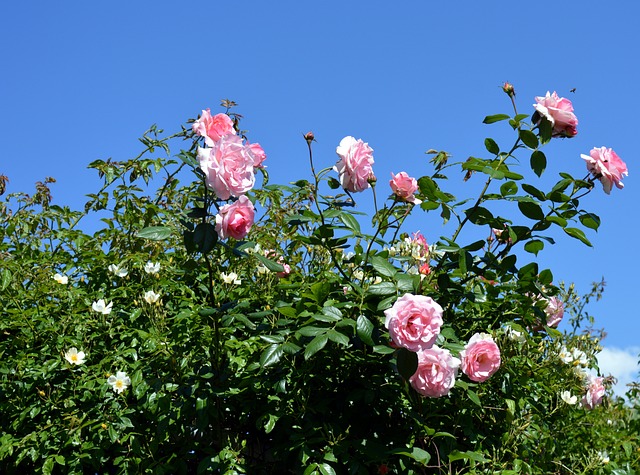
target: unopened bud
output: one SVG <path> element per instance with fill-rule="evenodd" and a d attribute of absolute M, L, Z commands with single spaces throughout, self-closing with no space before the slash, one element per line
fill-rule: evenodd
<path fill-rule="evenodd" d="M 514 88 L 512 84 L 508 82 L 505 82 L 502 86 L 502 90 L 508 95 L 511 97 L 515 97 L 515 92 Z"/>
<path fill-rule="evenodd" d="M 304 135 L 305 140 L 310 144 L 311 142 L 315 141 L 315 137 L 313 132 L 311 131 L 310 131 L 305 134 Z"/>

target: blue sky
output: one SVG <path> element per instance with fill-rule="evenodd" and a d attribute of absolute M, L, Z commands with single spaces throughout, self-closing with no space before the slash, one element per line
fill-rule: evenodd
<path fill-rule="evenodd" d="M 138 137 L 153 123 L 171 132 L 205 108 L 216 109 L 222 97 L 238 101 L 250 139 L 261 143 L 266 151 L 272 182 L 284 183 L 308 176 L 306 146 L 300 134 L 313 129 L 318 141 L 314 150 L 318 168 L 335 163 L 335 147 L 343 136 L 352 135 L 368 142 L 374 148 L 376 174 L 385 186 L 390 172 L 406 171 L 415 176 L 431 173 L 424 151 L 431 148 L 448 151 L 456 161 L 484 154 L 483 139 L 490 136 L 506 146 L 512 141 L 507 125 L 482 125 L 484 115 L 511 112 L 510 103 L 498 86 L 507 79 L 516 86 L 519 112 L 530 114 L 534 97 L 553 90 L 572 99 L 579 122 L 577 138 L 555 141 L 544 150 L 550 162 L 544 177 L 533 184 L 548 188 L 561 170 L 583 177 L 587 170 L 579 155 L 597 146 L 613 147 L 631 170 L 624 190 L 615 190 L 607 197 L 599 187 L 582 202 L 584 207 L 602 216 L 601 230 L 590 234 L 593 250 L 563 237 L 539 256 L 540 265 L 553 269 L 556 281 L 575 282 L 580 292 L 588 291 L 591 282 L 604 277 L 608 284 L 603 300 L 590 308 L 598 326 L 607 329 L 606 348 L 636 355 L 640 347 L 640 320 L 634 298 L 638 252 L 633 250 L 639 228 L 636 139 L 633 115 L 639 108 L 640 69 L 636 60 L 640 36 L 637 25 L 640 9 L 634 2 L 495 2 L 430 2 L 334 1 L 317 2 L 282 1 L 208 2 L 5 2 L 0 9 L 0 43 L 3 71 L 0 75 L 0 172 L 9 176 L 9 191 L 31 190 L 34 182 L 50 175 L 59 180 L 52 190 L 56 203 L 79 206 L 99 182 L 86 165 L 97 158 L 125 159 L 139 153 Z M 433 241 L 446 232 L 438 220 L 422 214 L 409 223 Z M 462 185 L 461 175 L 451 173 L 450 190 L 460 198 L 469 195 L 481 178 Z M 636 371 L 627 364 L 616 373 Z"/>

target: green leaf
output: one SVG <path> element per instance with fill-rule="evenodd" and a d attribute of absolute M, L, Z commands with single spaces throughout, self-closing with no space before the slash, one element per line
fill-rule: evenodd
<path fill-rule="evenodd" d="M 482 407 L 481 402 L 477 393 L 470 389 L 467 389 L 467 394 L 470 400 L 479 407 Z"/>
<path fill-rule="evenodd" d="M 527 184 L 522 184 L 522 189 L 531 195 L 535 198 L 541 201 L 546 201 L 546 197 L 544 193 L 535 187 L 531 185 Z"/>
<path fill-rule="evenodd" d="M 541 207 L 537 203 L 530 201 L 518 201 L 518 207 L 524 216 L 531 219 L 536 220 L 540 220 L 544 219 L 544 213 Z"/>
<path fill-rule="evenodd" d="M 563 228 L 564 231 L 570 236 L 579 240 L 585 244 L 590 247 L 592 247 L 592 245 L 588 239 L 583 231 L 577 228 Z"/>
<path fill-rule="evenodd" d="M 359 222 L 356 219 L 352 214 L 346 212 L 342 212 L 339 216 L 339 218 L 343 223 L 348 228 L 356 234 L 360 234 L 361 231 Z"/>
<path fill-rule="evenodd" d="M 538 125 L 540 139 L 543 144 L 547 143 L 551 140 L 553 128 L 550 121 L 546 118 L 542 118 L 542 119 Z"/>
<path fill-rule="evenodd" d="M 546 217 L 546 219 L 547 223 L 548 222 L 554 223 L 562 227 L 566 227 L 568 223 L 567 220 L 559 216 L 550 216 Z"/>
<path fill-rule="evenodd" d="M 481 207 L 475 207 L 477 208 L 466 209 L 465 212 L 471 222 L 478 225 L 482 225 L 487 224 L 494 219 L 493 215 L 488 209 Z"/>
<path fill-rule="evenodd" d="M 414 375 L 418 367 L 418 358 L 417 353 L 408 350 L 404 348 L 399 348 L 396 357 L 398 371 L 403 378 L 407 380 Z"/>
<path fill-rule="evenodd" d="M 1 290 L 5 290 L 9 285 L 11 281 L 11 272 L 7 269 L 3 269 L 2 271 L 0 288 Z"/>
<path fill-rule="evenodd" d="M 512 181 L 508 181 L 503 184 L 502 184 L 500 188 L 500 192 L 502 196 L 508 196 L 517 193 L 518 189 L 518 187 L 516 183 Z"/>
<path fill-rule="evenodd" d="M 346 347 L 349 346 L 349 341 L 350 343 L 349 337 L 342 333 L 333 329 L 330 329 L 327 333 L 328 338 L 335 343 L 339 344 Z"/>
<path fill-rule="evenodd" d="M 457 450 L 453 450 L 449 455 L 449 461 L 464 460 L 473 460 L 480 463 L 489 461 L 481 454 L 482 453 L 469 451 L 463 452 Z"/>
<path fill-rule="evenodd" d="M 510 118 L 510 116 L 505 114 L 497 114 L 493 115 L 490 115 L 485 117 L 483 121 L 483 123 L 487 124 L 491 124 L 500 121 L 506 120 Z"/>
<path fill-rule="evenodd" d="M 537 136 L 529 130 L 521 129 L 519 133 L 519 137 L 526 146 L 532 149 L 536 149 L 539 144 Z"/>
<path fill-rule="evenodd" d="M 267 258 L 260 254 L 256 253 L 252 255 L 254 255 L 266 268 L 272 272 L 284 272 L 284 266 L 273 260 Z"/>
<path fill-rule="evenodd" d="M 540 272 L 540 273 L 538 281 L 543 285 L 548 285 L 552 283 L 553 281 L 553 276 L 552 272 L 548 269 L 544 269 L 544 270 Z"/>
<path fill-rule="evenodd" d="M 213 224 L 209 223 L 199 223 L 194 230 L 193 243 L 196 251 L 205 254 L 211 251 L 217 242 L 218 240 L 218 235 Z"/>
<path fill-rule="evenodd" d="M 172 228 L 165 226 L 153 226 L 151 227 L 147 227 L 139 231 L 136 235 L 137 237 L 157 241 L 166 240 L 172 233 Z"/>
<path fill-rule="evenodd" d="M 262 353 L 260 359 L 260 363 L 262 367 L 267 367 L 279 362 L 284 352 L 283 348 L 278 344 L 272 344 L 265 349 Z"/>
<path fill-rule="evenodd" d="M 545 154 L 539 150 L 535 150 L 532 154 L 530 160 L 530 164 L 532 169 L 536 174 L 536 175 L 540 177 L 546 168 L 547 162 Z"/>
<path fill-rule="evenodd" d="M 486 138 L 484 142 L 485 147 L 489 153 L 496 155 L 500 154 L 500 149 L 496 142 L 491 138 Z"/>
<path fill-rule="evenodd" d="M 343 317 L 343 315 L 341 311 L 337 308 L 333 306 L 328 305 L 322 308 L 322 314 L 330 318 L 333 322 L 340 321 Z"/>
<path fill-rule="evenodd" d="M 372 266 L 373 266 L 377 273 L 383 276 L 390 277 L 394 277 L 398 270 L 385 258 L 378 256 L 373 256 L 370 261 Z"/>
<path fill-rule="evenodd" d="M 304 357 L 306 360 L 310 358 L 319 351 L 323 349 L 328 341 L 328 337 L 326 333 L 319 334 L 305 347 Z"/>
<path fill-rule="evenodd" d="M 317 468 L 322 475 L 336 475 L 336 473 L 334 469 L 327 463 L 320 463 L 322 464 L 317 464 Z"/>
<path fill-rule="evenodd" d="M 361 315 L 357 318 L 356 325 L 356 331 L 357 335 L 363 343 L 370 346 L 374 346 L 372 335 L 374 328 L 373 324 L 365 315 Z"/>
<path fill-rule="evenodd" d="M 532 240 L 527 242 L 524 247 L 525 251 L 532 253 L 536 255 L 544 248 L 544 242 L 536 239 L 537 240 Z"/>
<path fill-rule="evenodd" d="M 372 285 L 367 289 L 367 293 L 371 295 L 388 295 L 395 294 L 397 290 L 395 284 L 391 282 L 380 282 Z"/>
<path fill-rule="evenodd" d="M 386 345 L 377 345 L 373 347 L 373 352 L 376 353 L 386 355 L 394 353 L 395 351 L 394 349 Z"/>
<path fill-rule="evenodd" d="M 586 214 L 581 214 L 579 218 L 581 223 L 586 227 L 592 229 L 597 230 L 599 227 L 601 222 L 600 217 L 592 213 L 584 213 Z"/>

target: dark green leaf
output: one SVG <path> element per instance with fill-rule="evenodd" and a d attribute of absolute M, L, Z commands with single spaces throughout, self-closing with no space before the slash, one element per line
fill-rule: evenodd
<path fill-rule="evenodd" d="M 477 208 L 472 208 L 465 211 L 470 221 L 475 224 L 482 225 L 487 224 L 494 219 L 493 215 L 491 213 L 488 209 L 481 207 L 475 207 Z"/>
<path fill-rule="evenodd" d="M 397 354 L 397 365 L 398 371 L 403 378 L 407 380 L 414 375 L 418 367 L 418 358 L 417 353 L 408 350 L 404 348 L 399 348 Z"/>
<path fill-rule="evenodd" d="M 352 231 L 356 234 L 359 234 L 361 231 L 359 222 L 356 219 L 351 213 L 343 212 L 339 215 L 339 219 Z"/>
<path fill-rule="evenodd" d="M 260 362 L 261 366 L 266 367 L 274 364 L 280 361 L 284 351 L 281 345 L 277 344 L 272 344 L 265 349 L 262 353 L 260 358 Z"/>
<path fill-rule="evenodd" d="M 532 253 L 536 255 L 544 248 L 544 242 L 540 240 L 531 240 L 526 243 L 524 247 L 525 251 Z"/>
<path fill-rule="evenodd" d="M 396 285 L 391 282 L 382 282 L 380 283 L 371 285 L 367 290 L 367 293 L 373 295 L 390 295 L 396 293 Z"/>
<path fill-rule="evenodd" d="M 484 142 L 485 147 L 489 153 L 490 152 L 492 154 L 497 155 L 500 153 L 500 149 L 496 142 L 491 138 L 486 138 Z"/>
<path fill-rule="evenodd" d="M 503 184 L 502 184 L 500 188 L 500 192 L 502 196 L 508 196 L 517 193 L 518 189 L 518 187 L 516 183 L 512 181 L 508 181 Z"/>
<path fill-rule="evenodd" d="M 385 258 L 378 256 L 373 256 L 370 261 L 372 265 L 378 274 L 383 276 L 390 277 L 394 277 L 398 270 Z"/>
<path fill-rule="evenodd" d="M 342 333 L 333 329 L 330 329 L 327 333 L 328 338 L 335 343 L 339 344 L 343 346 L 349 346 L 349 337 Z"/>
<path fill-rule="evenodd" d="M 568 224 L 566 219 L 563 218 L 559 216 L 548 216 L 547 218 L 546 216 L 546 221 L 557 224 L 558 225 L 562 227 L 564 227 Z"/>
<path fill-rule="evenodd" d="M 500 121 L 506 120 L 510 118 L 511 117 L 505 114 L 496 114 L 494 115 L 490 115 L 485 117 L 483 121 L 483 123 L 487 124 L 491 124 Z"/>
<path fill-rule="evenodd" d="M 586 227 L 592 229 L 596 230 L 599 228 L 601 220 L 598 216 L 592 213 L 584 213 L 586 214 L 581 214 L 579 218 L 581 223 Z"/>
<path fill-rule="evenodd" d="M 522 189 L 531 195 L 535 198 L 541 201 L 546 201 L 546 197 L 544 193 L 535 187 L 531 185 L 527 184 L 522 184 Z"/>
<path fill-rule="evenodd" d="M 213 224 L 209 223 L 199 223 L 194 230 L 193 241 L 195 250 L 205 254 L 211 251 L 217 242 L 218 238 L 218 235 Z"/>
<path fill-rule="evenodd" d="M 563 228 L 564 231 L 570 236 L 575 238 L 579 240 L 585 244 L 590 247 L 592 247 L 592 245 L 588 239 L 587 238 L 583 231 L 577 228 Z"/>
<path fill-rule="evenodd" d="M 553 276 L 552 272 L 548 269 L 544 269 L 544 270 L 540 272 L 539 279 L 540 284 L 544 285 L 548 285 L 552 283 L 553 281 Z"/>
<path fill-rule="evenodd" d="M 530 219 L 536 220 L 540 220 L 544 219 L 544 214 L 541 208 L 537 203 L 525 201 L 518 202 L 518 207 L 524 216 Z"/>
<path fill-rule="evenodd" d="M 537 176 L 541 176 L 546 168 L 547 162 L 545 154 L 539 150 L 535 150 L 532 154 L 530 160 L 530 164 L 532 169 L 536 174 Z"/>
<path fill-rule="evenodd" d="M 272 272 L 282 272 L 284 271 L 284 267 L 280 264 L 277 262 L 267 258 L 260 254 L 256 253 L 252 255 L 254 255 L 266 268 Z"/>
<path fill-rule="evenodd" d="M 304 358 L 308 359 L 318 352 L 324 348 L 328 340 L 328 337 L 326 333 L 322 333 L 324 334 L 319 334 L 306 346 L 304 354 Z"/>
<path fill-rule="evenodd" d="M 363 343 L 370 346 L 374 346 L 372 335 L 374 328 L 373 324 L 365 315 L 361 315 L 357 318 L 356 325 L 356 329 L 357 335 Z"/>
<path fill-rule="evenodd" d="M 525 145 L 532 149 L 536 149 L 539 145 L 537 136 L 529 130 L 523 129 L 519 133 L 520 138 Z"/>
<path fill-rule="evenodd" d="M 137 237 L 151 240 L 158 241 L 166 239 L 171 235 L 172 231 L 171 227 L 163 226 L 151 226 L 153 227 L 148 227 L 141 230 L 136 234 Z"/>

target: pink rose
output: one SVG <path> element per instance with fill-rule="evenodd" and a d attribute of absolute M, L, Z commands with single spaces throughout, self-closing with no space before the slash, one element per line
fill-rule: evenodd
<path fill-rule="evenodd" d="M 385 326 L 389 331 L 393 343 L 398 347 L 403 347 L 413 352 L 430 348 L 436 340 L 443 322 L 442 317 L 443 311 L 440 305 L 428 296 L 406 294 L 395 302 L 393 306 L 384 312 L 386 316 Z"/>
<path fill-rule="evenodd" d="M 427 258 L 429 254 L 429 247 L 425 237 L 419 231 L 412 234 L 412 243 L 419 249 L 418 253 L 420 258 Z"/>
<path fill-rule="evenodd" d="M 248 141 L 246 145 L 250 151 L 253 155 L 254 161 L 254 165 L 253 163 L 254 168 L 265 168 L 262 164 L 266 159 L 266 154 L 262 147 L 261 147 L 259 143 L 252 143 L 251 145 Z"/>
<path fill-rule="evenodd" d="M 225 239 L 231 237 L 237 240 L 243 239 L 248 233 L 254 221 L 255 214 L 253 205 L 249 199 L 243 195 L 238 198 L 234 203 L 228 204 L 220 208 L 218 215 L 216 215 L 216 231 L 221 239 Z"/>
<path fill-rule="evenodd" d="M 555 297 L 551 297 L 548 301 L 545 311 L 547 318 L 546 322 L 548 327 L 557 327 L 563 318 L 564 312 L 564 307 L 562 301 Z"/>
<path fill-rule="evenodd" d="M 621 182 L 623 175 L 628 175 L 627 166 L 611 148 L 601 147 L 599 148 L 594 148 L 590 151 L 590 155 L 581 154 L 581 157 L 586 161 L 589 172 L 602 183 L 605 193 L 610 194 L 613 184 L 621 190 L 625 185 Z"/>
<path fill-rule="evenodd" d="M 603 377 L 596 377 L 590 376 L 586 394 L 583 397 L 581 401 L 581 405 L 587 409 L 591 410 L 601 403 L 604 395 L 605 394 L 604 379 Z"/>
<path fill-rule="evenodd" d="M 200 163 L 200 167 L 205 174 L 207 186 L 214 191 L 219 199 L 226 200 L 231 196 L 238 197 L 250 190 L 255 182 L 253 166 L 254 160 L 253 156 L 242 143 L 242 139 L 236 135 L 226 135 L 213 144 L 211 148 L 198 148 L 197 156 Z"/>
<path fill-rule="evenodd" d="M 333 169 L 339 173 L 340 183 L 345 190 L 352 192 L 360 192 L 370 187 L 370 181 L 375 179 L 372 167 L 374 160 L 372 155 L 373 151 L 368 144 L 359 139 L 357 141 L 354 137 L 348 136 L 342 139 L 336 151 L 340 159 Z"/>
<path fill-rule="evenodd" d="M 205 138 L 205 143 L 209 146 L 213 146 L 213 143 L 219 140 L 220 138 L 230 134 L 235 136 L 236 132 L 233 126 L 233 122 L 228 115 L 221 113 L 212 117 L 209 109 L 202 111 L 201 117 L 192 124 L 192 129 L 196 134 Z"/>
<path fill-rule="evenodd" d="M 390 181 L 390 186 L 394 194 L 401 200 L 416 204 L 420 204 L 421 200 L 417 199 L 413 194 L 417 191 L 418 187 L 417 180 L 411 177 L 405 172 L 401 172 L 396 175 L 391 173 L 392 178 Z"/>
<path fill-rule="evenodd" d="M 536 104 L 534 104 L 534 108 L 538 113 L 546 118 L 551 124 L 553 128 L 552 137 L 574 137 L 577 133 L 577 128 L 578 121 L 573 111 L 573 107 L 571 101 L 565 98 L 560 98 L 554 90 L 553 94 L 548 93 L 543 97 L 535 97 Z"/>
<path fill-rule="evenodd" d="M 435 345 L 432 347 L 418 352 L 418 368 L 412 377 L 409 380 L 413 388 L 419 393 L 428 397 L 439 397 L 447 395 L 455 383 L 456 376 L 461 363 L 459 359 L 452 356 L 448 350 L 439 348 Z"/>
<path fill-rule="evenodd" d="M 499 369 L 501 361 L 500 350 L 490 335 L 483 333 L 474 334 L 459 355 L 462 361 L 462 371 L 473 381 L 480 382 L 484 382 L 490 377 Z"/>

